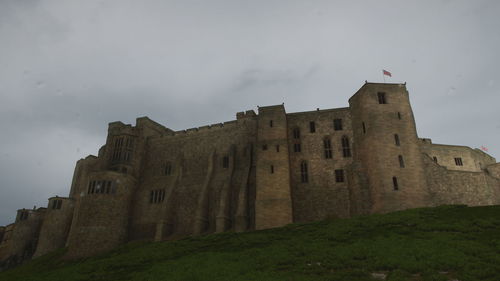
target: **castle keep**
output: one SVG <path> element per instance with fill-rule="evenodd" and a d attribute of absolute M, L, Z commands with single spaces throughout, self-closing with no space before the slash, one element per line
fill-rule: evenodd
<path fill-rule="evenodd" d="M 77 162 L 68 197 L 50 197 L 47 208 L 18 210 L 15 223 L 0 228 L 0 260 L 6 265 L 42 255 L 63 247 L 68 247 L 67 258 L 91 256 L 132 240 L 160 241 L 191 235 L 229 231 L 244 231 L 277 227 L 296 222 L 307 222 L 336 217 L 345 218 L 362 214 L 381 213 L 411 208 L 446 204 L 491 205 L 500 204 L 500 163 L 480 150 L 462 146 L 433 144 L 430 139 L 418 138 L 414 118 L 405 84 L 366 83 L 349 100 L 349 107 L 293 113 L 287 113 L 283 105 L 259 107 L 258 114 L 252 110 L 237 113 L 233 121 L 180 131 L 173 131 L 145 117 L 138 118 L 135 126 L 116 122 L 110 123 L 105 145 L 100 148 L 97 156 L 89 156 Z"/>

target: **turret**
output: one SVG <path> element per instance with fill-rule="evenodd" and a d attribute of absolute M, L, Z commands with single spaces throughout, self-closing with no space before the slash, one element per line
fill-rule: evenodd
<path fill-rule="evenodd" d="M 351 110 L 354 139 L 353 148 L 355 166 L 358 170 L 354 173 L 360 173 L 366 180 L 361 180 L 362 186 L 352 187 L 356 189 L 352 194 L 366 194 L 368 198 L 354 198 L 360 210 L 364 209 L 372 213 L 384 212 L 425 206 L 426 193 L 424 171 L 414 118 L 405 84 L 394 84 L 366 83 L 349 100 Z"/>
<path fill-rule="evenodd" d="M 276 106 L 259 107 L 256 156 L 256 176 L 255 225 L 255 229 L 262 229 L 282 226 L 293 222 L 292 213 L 289 160 L 287 136 L 287 122 L 285 110 L 283 105 Z"/>

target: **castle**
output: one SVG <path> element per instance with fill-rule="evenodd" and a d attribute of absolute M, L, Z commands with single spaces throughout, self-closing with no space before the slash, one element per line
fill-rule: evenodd
<path fill-rule="evenodd" d="M 39 256 L 67 246 L 66 258 L 76 258 L 94 255 L 134 240 L 158 241 L 199 234 L 229 231 L 244 231 L 277 227 L 296 222 L 307 222 L 336 217 L 343 218 L 364 214 L 381 213 L 411 208 L 447 204 L 488 205 L 500 204 L 500 163 L 483 151 L 463 146 L 433 144 L 430 139 L 418 137 L 406 84 L 366 83 L 349 99 L 349 107 L 286 114 L 284 105 L 258 107 L 258 115 L 252 110 L 237 113 L 233 121 L 180 131 L 173 131 L 145 117 L 138 118 L 135 126 L 116 122 L 110 123 L 105 145 L 100 148 L 97 156 L 89 156 L 77 162 L 68 197 L 50 197 L 47 208 L 18 210 L 15 223 L 0 228 L 0 260 L 6 265 Z"/>

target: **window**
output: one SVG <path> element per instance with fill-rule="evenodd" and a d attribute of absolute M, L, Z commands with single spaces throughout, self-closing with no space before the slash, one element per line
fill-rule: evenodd
<path fill-rule="evenodd" d="M 279 145 L 276 145 L 276 152 L 279 152 Z"/>
<path fill-rule="evenodd" d="M 462 158 L 455 158 L 455 162 L 457 166 L 463 166 Z"/>
<path fill-rule="evenodd" d="M 295 143 L 294 146 L 294 152 L 301 152 L 301 144 L 299 143 Z"/>
<path fill-rule="evenodd" d="M 366 127 L 364 122 L 362 122 L 362 126 L 363 134 L 366 134 Z"/>
<path fill-rule="evenodd" d="M 398 134 L 394 134 L 395 144 L 396 146 L 400 146 L 400 140 Z"/>
<path fill-rule="evenodd" d="M 326 159 L 331 159 L 332 157 L 331 140 L 329 138 L 325 138 L 323 141 L 324 147 L 324 154 Z"/>
<path fill-rule="evenodd" d="M 113 152 L 111 157 L 113 162 L 130 162 L 132 159 L 132 155 L 134 144 L 134 139 L 130 137 L 116 137 L 114 143 Z"/>
<path fill-rule="evenodd" d="M 438 163 L 438 160 L 436 156 L 434 156 L 433 159 L 435 163 Z"/>
<path fill-rule="evenodd" d="M 312 121 L 309 123 L 310 131 L 311 133 L 315 133 L 316 129 L 315 128 L 315 123 L 316 122 Z"/>
<path fill-rule="evenodd" d="M 294 130 L 293 128 L 293 138 L 296 139 L 300 139 L 300 130 L 299 128 L 295 128 Z"/>
<path fill-rule="evenodd" d="M 265 145 L 262 145 L 262 150 L 264 150 L 264 151 L 268 149 L 267 144 L 263 144 Z"/>
<path fill-rule="evenodd" d="M 334 130 L 336 131 L 341 130 L 343 129 L 342 124 L 342 119 L 334 119 Z"/>
<path fill-rule="evenodd" d="M 377 93 L 378 97 L 378 100 L 379 104 L 385 104 L 387 103 L 386 98 L 386 94 L 383 92 L 379 92 Z"/>
<path fill-rule="evenodd" d="M 222 167 L 224 168 L 228 168 L 229 166 L 229 158 L 228 156 L 224 156 L 222 160 Z"/>
<path fill-rule="evenodd" d="M 400 167 L 403 168 L 405 167 L 404 160 L 402 155 L 399 155 L 398 158 Z"/>
<path fill-rule="evenodd" d="M 351 157 L 351 152 L 349 142 L 349 138 L 348 140 L 347 136 L 343 136 L 341 140 L 342 145 L 343 157 Z"/>
<path fill-rule="evenodd" d="M 302 161 L 300 165 L 301 177 L 301 182 L 303 183 L 307 183 L 308 181 L 308 169 L 306 161 Z"/>
<path fill-rule="evenodd" d="M 54 200 L 52 202 L 51 208 L 54 209 L 61 209 L 62 204 L 62 200 L 58 199 Z"/>
<path fill-rule="evenodd" d="M 165 198 L 165 189 L 159 189 L 155 190 L 151 190 L 150 193 L 150 201 L 149 199 L 150 204 L 157 204 L 163 202 Z"/>
<path fill-rule="evenodd" d="M 392 178 L 393 182 L 393 189 L 395 190 L 399 190 L 398 181 L 396 177 L 394 177 Z"/>
<path fill-rule="evenodd" d="M 274 172 L 274 167 L 272 164 L 270 167 L 270 173 L 273 174 Z"/>
<path fill-rule="evenodd" d="M 269 122 L 269 126 L 272 127 L 273 127 L 273 120 L 270 120 Z"/>
<path fill-rule="evenodd" d="M 398 119 L 401 120 L 402 118 L 401 117 L 401 113 L 399 112 L 397 112 Z"/>
<path fill-rule="evenodd" d="M 113 181 L 98 181 L 94 180 L 89 182 L 88 190 L 88 194 L 115 194 L 116 192 L 116 187 Z"/>
<path fill-rule="evenodd" d="M 172 171 L 172 164 L 169 162 L 168 161 L 165 165 L 164 171 L 164 175 L 171 175 Z"/>
<path fill-rule="evenodd" d="M 335 176 L 336 182 L 344 182 L 344 170 L 340 169 L 336 170 L 335 171 Z"/>

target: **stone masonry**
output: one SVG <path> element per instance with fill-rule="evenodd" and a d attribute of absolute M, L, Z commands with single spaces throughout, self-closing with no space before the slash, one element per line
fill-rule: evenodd
<path fill-rule="evenodd" d="M 446 204 L 493 205 L 500 204 L 500 163 L 480 150 L 462 146 L 435 144 L 429 139 L 418 137 L 406 84 L 366 83 L 349 100 L 349 107 L 293 113 L 286 113 L 284 105 L 258 107 L 258 115 L 252 110 L 237 113 L 233 121 L 179 131 L 173 131 L 145 117 L 138 118 L 135 126 L 116 122 L 110 123 L 106 142 L 96 155 L 77 161 L 68 197 L 50 197 L 47 208 L 20 209 L 14 223 L 0 228 L 0 269 L 28 260 L 67 246 L 67 258 L 79 258 L 95 255 L 134 240 L 162 241 L 193 235 L 230 231 L 245 231 L 271 228 L 297 222 L 308 222 L 331 218 L 345 218 L 359 215 Z"/>

